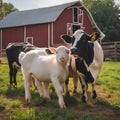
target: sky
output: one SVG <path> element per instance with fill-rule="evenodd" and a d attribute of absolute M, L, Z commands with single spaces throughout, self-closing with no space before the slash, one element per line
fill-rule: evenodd
<path fill-rule="evenodd" d="M 23 10 L 34 9 L 38 8 L 51 6 L 61 4 L 70 2 L 74 1 L 78 1 L 76 0 L 3 0 L 3 2 L 12 3 L 16 9 L 17 8 L 19 10 Z M 115 0 L 116 4 L 120 4 L 120 0 Z"/>

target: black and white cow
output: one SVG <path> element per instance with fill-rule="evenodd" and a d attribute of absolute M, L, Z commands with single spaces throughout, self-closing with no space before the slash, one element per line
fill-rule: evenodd
<path fill-rule="evenodd" d="M 62 39 L 67 43 L 72 44 L 72 48 L 70 49 L 71 53 L 75 58 L 75 64 L 78 76 L 79 76 L 82 87 L 82 101 L 85 102 L 87 101 L 87 93 L 88 83 L 91 83 L 92 85 L 92 97 L 94 100 L 97 96 L 95 88 L 94 89 L 95 82 L 98 76 L 103 63 L 103 51 L 101 46 L 98 42 L 97 39 L 101 38 L 99 33 L 94 33 L 91 35 L 86 34 L 83 30 L 77 30 L 72 36 L 64 35 L 61 36 Z"/>
<path fill-rule="evenodd" d="M 20 64 L 18 60 L 18 55 L 19 57 L 20 52 L 24 52 L 25 53 L 31 50 L 34 50 L 39 49 L 43 51 L 44 52 L 40 54 L 47 55 L 53 54 L 49 48 L 40 48 L 33 45 L 27 42 L 22 42 L 20 43 L 9 43 L 6 48 L 6 53 L 8 61 L 9 69 L 10 82 L 10 86 L 17 86 L 17 83 L 16 78 L 17 72 L 21 65 Z"/>
<path fill-rule="evenodd" d="M 16 76 L 17 72 L 20 67 L 20 65 L 18 61 L 18 57 L 20 53 L 20 52 L 24 51 L 22 52 L 27 52 L 28 51 L 36 48 L 36 47 L 29 43 L 9 43 L 6 48 L 6 53 L 8 61 L 9 69 L 10 83 L 11 87 L 12 85 L 17 86 Z"/>

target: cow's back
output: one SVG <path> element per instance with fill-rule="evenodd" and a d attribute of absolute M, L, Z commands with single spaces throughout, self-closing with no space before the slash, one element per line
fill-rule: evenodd
<path fill-rule="evenodd" d="M 103 62 L 104 55 L 103 54 L 103 50 L 101 46 L 98 42 L 99 41 L 95 41 L 94 44 L 94 55 L 93 62 L 90 64 L 89 69 L 91 72 L 95 80 L 96 80 L 98 76 L 102 66 Z"/>

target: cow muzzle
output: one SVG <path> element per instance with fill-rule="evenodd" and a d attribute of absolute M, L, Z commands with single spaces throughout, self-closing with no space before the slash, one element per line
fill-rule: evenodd
<path fill-rule="evenodd" d="M 71 48 L 70 50 L 72 55 L 77 55 L 78 51 L 77 53 L 77 48 Z"/>

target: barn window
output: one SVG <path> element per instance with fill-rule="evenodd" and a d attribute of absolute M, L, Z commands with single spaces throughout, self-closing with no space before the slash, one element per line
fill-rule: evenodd
<path fill-rule="evenodd" d="M 83 25 L 84 17 L 83 10 L 81 9 L 79 9 L 78 16 L 79 22 L 81 25 L 82 27 Z"/>
<path fill-rule="evenodd" d="M 74 22 L 78 22 L 78 8 L 74 8 L 73 14 L 74 14 L 73 18 L 74 16 Z"/>
<path fill-rule="evenodd" d="M 72 27 L 72 31 L 73 33 L 77 30 L 81 28 L 80 25 L 73 25 Z"/>
<path fill-rule="evenodd" d="M 33 37 L 26 37 L 26 42 L 28 42 L 32 44 L 33 46 Z"/>
<path fill-rule="evenodd" d="M 81 29 L 81 24 L 69 23 L 67 23 L 67 35 L 70 35 L 71 36 L 76 30 Z"/>

